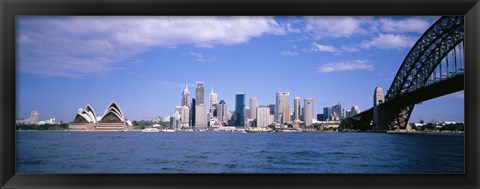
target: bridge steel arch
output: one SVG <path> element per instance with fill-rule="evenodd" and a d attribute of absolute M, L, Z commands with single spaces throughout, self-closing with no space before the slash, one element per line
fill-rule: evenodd
<path fill-rule="evenodd" d="M 429 78 L 437 67 L 448 54 L 451 51 L 464 40 L 464 20 L 462 16 L 444 16 L 438 20 L 422 35 L 409 52 L 400 67 L 385 97 L 385 102 L 391 101 L 402 95 L 410 92 L 418 88 L 425 87 L 428 83 Z M 406 128 L 407 124 L 415 104 L 402 107 L 386 111 L 394 115 L 386 120 L 389 128 L 384 129 Z"/>

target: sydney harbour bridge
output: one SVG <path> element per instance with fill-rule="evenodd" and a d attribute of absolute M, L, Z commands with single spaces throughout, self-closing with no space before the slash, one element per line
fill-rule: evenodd
<path fill-rule="evenodd" d="M 347 119 L 349 124 L 356 128 L 362 128 L 383 131 L 387 130 L 404 129 L 407 127 L 409 119 L 415 105 L 424 101 L 452 93 L 464 90 L 464 20 L 463 16 L 445 16 L 438 19 L 418 40 L 412 47 L 402 63 L 392 83 L 384 97 L 382 89 L 376 88 L 373 97 L 373 107 Z"/>

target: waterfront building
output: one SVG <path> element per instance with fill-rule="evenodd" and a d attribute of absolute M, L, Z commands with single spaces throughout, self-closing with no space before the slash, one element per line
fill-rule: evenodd
<path fill-rule="evenodd" d="M 199 81 L 199 82 L 196 83 L 196 104 L 194 105 L 200 105 L 205 104 L 204 99 L 204 83 Z"/>
<path fill-rule="evenodd" d="M 300 99 L 301 101 L 300 97 L 295 97 L 294 100 L 294 112 L 293 116 L 294 114 L 293 119 L 295 121 L 299 121 L 300 119 Z"/>
<path fill-rule="evenodd" d="M 244 93 L 242 94 L 238 94 L 236 95 L 235 110 L 235 126 L 244 126 L 245 114 L 245 95 Z"/>
<path fill-rule="evenodd" d="M 267 106 L 269 107 L 270 110 L 270 114 L 272 115 L 275 115 L 275 104 L 271 104 Z"/>
<path fill-rule="evenodd" d="M 257 99 L 255 98 L 250 98 L 249 102 L 250 112 L 250 118 L 252 119 L 256 119 L 257 103 Z"/>
<path fill-rule="evenodd" d="M 317 114 L 317 120 L 320 121 L 324 121 L 324 115 L 322 114 Z"/>
<path fill-rule="evenodd" d="M 189 97 L 188 82 L 185 86 L 185 87 L 182 92 L 182 95 L 181 106 L 190 106 L 189 101 L 188 103 Z"/>
<path fill-rule="evenodd" d="M 352 108 L 346 111 L 346 116 L 347 118 L 350 117 L 357 115 L 359 112 L 360 114 L 360 110 L 358 106 L 352 106 Z"/>
<path fill-rule="evenodd" d="M 324 116 L 323 120 L 326 121 L 328 120 L 330 115 L 331 115 L 332 111 L 333 110 L 329 107 L 324 107 L 323 110 L 323 116 Z"/>
<path fill-rule="evenodd" d="M 206 105 L 202 104 L 195 106 L 195 130 L 199 130 L 206 129 L 208 120 L 207 117 L 207 109 Z"/>
<path fill-rule="evenodd" d="M 176 111 L 170 118 L 170 125 L 169 129 L 178 130 L 180 129 L 182 124 L 181 123 L 181 116 L 180 112 Z"/>
<path fill-rule="evenodd" d="M 335 104 L 332 108 L 332 113 L 336 113 L 336 117 L 337 115 L 339 119 L 340 119 L 344 118 L 342 116 L 342 111 L 341 104 L 339 101 L 336 106 Z"/>
<path fill-rule="evenodd" d="M 306 126 L 310 126 L 312 124 L 313 118 L 314 109 L 313 100 L 312 98 L 305 98 L 304 101 L 304 118 L 305 124 Z"/>
<path fill-rule="evenodd" d="M 175 111 L 177 112 L 181 112 L 182 110 L 182 106 L 175 106 Z"/>
<path fill-rule="evenodd" d="M 169 122 L 170 121 L 170 117 L 172 116 L 164 116 L 166 117 L 162 120 L 165 122 Z"/>
<path fill-rule="evenodd" d="M 272 122 L 270 114 L 270 108 L 266 106 L 260 106 L 256 108 L 256 119 L 257 117 L 256 126 L 259 127 L 266 127 Z"/>
<path fill-rule="evenodd" d="M 190 108 L 188 106 L 184 105 L 181 108 L 180 115 L 181 127 L 189 127 L 190 115 Z"/>
<path fill-rule="evenodd" d="M 217 99 L 217 93 L 214 92 L 212 87 L 212 90 L 210 94 L 209 95 L 209 111 L 213 117 L 214 115 L 215 117 L 214 113 L 216 109 L 216 106 L 218 102 Z"/>
<path fill-rule="evenodd" d="M 228 112 L 227 105 L 224 100 L 220 100 L 220 101 L 217 106 L 217 117 L 219 125 L 223 125 L 227 123 L 228 123 Z"/>
<path fill-rule="evenodd" d="M 31 124 L 38 124 L 39 120 L 39 115 L 40 115 L 38 111 L 37 110 L 33 110 L 31 113 Z"/>
<path fill-rule="evenodd" d="M 195 98 L 192 98 L 191 104 L 190 119 L 190 126 L 195 126 L 196 114 L 196 102 Z"/>
<path fill-rule="evenodd" d="M 116 102 L 112 101 L 106 109 L 103 116 L 98 117 L 92 107 L 88 103 L 85 109 L 79 109 L 74 119 L 74 121 L 69 123 L 69 130 L 77 130 L 100 131 L 119 131 L 132 130 L 133 126 L 130 121 L 125 118 L 123 112 Z"/>
<path fill-rule="evenodd" d="M 289 102 L 289 92 L 278 92 L 276 93 L 275 116 L 275 120 L 276 122 L 281 124 L 286 123 L 290 121 L 289 117 L 290 113 L 289 114 L 290 109 Z"/>
<path fill-rule="evenodd" d="M 250 116 L 251 112 L 250 107 L 245 107 L 245 111 L 244 116 L 246 118 L 244 118 L 247 122 L 247 120 L 252 118 L 250 117 L 251 115 Z"/>

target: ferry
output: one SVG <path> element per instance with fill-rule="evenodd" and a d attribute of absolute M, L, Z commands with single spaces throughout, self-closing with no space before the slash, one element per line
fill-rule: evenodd
<path fill-rule="evenodd" d="M 161 130 L 161 132 L 175 132 L 175 130 L 171 129 L 165 129 Z"/>
<path fill-rule="evenodd" d="M 141 131 L 143 132 L 160 132 L 160 130 L 156 128 L 146 128 Z"/>
<path fill-rule="evenodd" d="M 244 130 L 248 133 L 252 133 L 267 132 L 272 132 L 273 130 L 269 128 L 262 128 L 256 127 L 258 128 L 251 128 Z"/>

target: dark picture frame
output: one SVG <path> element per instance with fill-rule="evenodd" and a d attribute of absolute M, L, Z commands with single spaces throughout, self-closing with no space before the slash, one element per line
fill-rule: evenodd
<path fill-rule="evenodd" d="M 478 0 L 361 0 L 227 0 L 153 0 L 114 0 L 104 1 L 82 0 L 0 0 L 0 7 L 0 50 L 1 63 L 0 84 L 0 188 L 163 188 L 323 188 L 479 188 L 480 153 L 479 142 L 479 85 L 480 61 L 479 57 L 480 35 L 480 4 Z M 15 104 L 16 100 L 15 87 L 16 78 L 15 51 L 15 18 L 20 15 L 465 15 L 465 119 L 465 174 L 263 174 L 259 175 L 253 174 L 15 174 Z"/>

